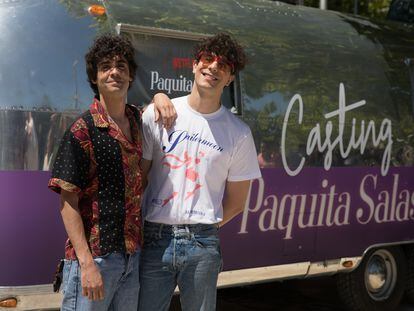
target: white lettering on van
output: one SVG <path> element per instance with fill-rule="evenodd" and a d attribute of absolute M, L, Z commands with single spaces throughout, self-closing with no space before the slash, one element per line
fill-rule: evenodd
<path fill-rule="evenodd" d="M 280 231 L 284 233 L 283 239 L 289 240 L 293 238 L 293 228 L 327 227 L 349 225 L 350 221 L 351 198 L 350 193 L 346 192 L 337 193 L 336 189 L 336 185 L 329 185 L 328 179 L 324 179 L 321 184 L 323 192 L 319 193 L 306 194 L 302 193 L 296 194 L 284 194 L 279 199 L 275 193 L 264 197 L 264 191 L 265 185 L 263 179 L 253 181 L 253 183 L 258 183 L 257 190 L 256 202 L 251 202 L 251 197 L 249 192 L 247 204 L 243 212 L 239 234 L 243 234 L 248 233 L 247 228 L 249 215 L 258 213 L 258 227 L 261 232 L 272 231 Z"/>
<path fill-rule="evenodd" d="M 248 234 L 253 231 L 266 232 L 278 232 L 284 240 L 294 239 L 299 230 L 313 228 L 333 228 L 357 224 L 362 225 L 414 221 L 414 190 L 408 188 L 407 179 L 400 178 L 400 174 L 395 173 L 386 177 L 382 177 L 376 174 L 366 174 L 355 180 L 355 184 L 359 184 L 359 190 L 354 193 L 339 190 L 337 185 L 324 178 L 318 183 L 318 187 L 312 192 L 304 190 L 294 193 L 278 193 L 265 191 L 275 189 L 267 187 L 264 179 L 254 180 L 242 216 L 238 234 Z M 389 177 L 391 184 L 385 183 Z"/>
<path fill-rule="evenodd" d="M 151 71 L 151 80 L 150 89 L 153 90 L 166 91 L 169 95 L 172 92 L 191 92 L 192 86 L 192 80 L 187 80 L 187 78 L 181 75 L 180 75 L 178 79 L 170 78 L 164 78 L 160 76 L 158 71 Z"/>
<path fill-rule="evenodd" d="M 376 223 L 384 223 L 397 221 L 400 222 L 407 221 L 414 218 L 414 202 L 410 202 L 410 191 L 407 189 L 401 189 L 399 178 L 400 178 L 399 174 L 393 174 L 393 178 L 392 189 L 379 191 L 377 195 L 373 195 L 377 189 L 377 175 L 367 174 L 362 180 L 360 186 L 360 196 L 365 204 L 357 209 L 356 214 L 356 218 L 359 223 L 364 225 L 372 221 Z"/>
<path fill-rule="evenodd" d="M 258 178 L 260 179 L 253 180 L 250 184 L 250 186 L 244 209 L 243 214 L 240 233 L 247 233 L 246 229 L 247 225 L 247 215 L 251 212 L 255 212 L 259 211 L 262 205 L 264 192 L 264 182 L 263 178 Z M 257 182 L 258 184 L 258 190 L 256 203 L 252 209 L 250 208 L 251 204 L 250 203 L 253 184 Z"/>
<path fill-rule="evenodd" d="M 334 117 L 338 116 L 338 134 L 336 138 L 331 137 L 333 130 L 333 122 L 328 120 L 325 126 L 325 137 L 323 140 L 321 127 L 318 122 L 308 133 L 306 148 L 306 155 L 309 156 L 316 150 L 321 153 L 325 152 L 324 161 L 324 167 L 326 171 L 331 168 L 334 151 L 338 146 L 340 156 L 345 160 L 353 149 L 359 149 L 361 155 L 365 152 L 370 136 L 373 147 L 377 148 L 384 145 L 381 166 L 381 173 L 384 177 L 388 172 L 390 164 L 393 140 L 392 139 L 392 124 L 390 119 L 384 118 L 377 133 L 375 121 L 371 120 L 366 123 L 365 120 L 361 120 L 360 127 L 360 134 L 356 133 L 356 126 L 357 120 L 352 117 L 352 125 L 348 143 L 346 147 L 344 141 L 345 116 L 347 112 L 354 110 L 366 104 L 366 100 L 362 100 L 347 106 L 345 99 L 345 89 L 343 83 L 339 84 L 339 106 L 337 110 L 324 114 L 325 119 L 330 119 Z M 302 124 L 303 120 L 303 104 L 302 97 L 298 94 L 293 96 L 288 105 L 282 128 L 281 147 L 281 155 L 284 168 L 288 175 L 295 176 L 299 174 L 303 167 L 306 160 L 305 156 L 301 157 L 299 165 L 293 169 L 289 166 L 286 153 L 286 139 L 288 128 L 288 124 L 293 107 L 297 104 L 298 110 L 298 117 L 297 124 Z"/>

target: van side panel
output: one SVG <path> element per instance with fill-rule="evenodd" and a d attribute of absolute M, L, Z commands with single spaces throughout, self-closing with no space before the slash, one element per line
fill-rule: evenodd
<path fill-rule="evenodd" d="M 406 59 L 414 59 L 413 29 L 395 24 L 378 23 L 337 13 L 256 0 L 221 1 L 149 0 L 103 1 L 108 10 L 108 17 L 94 18 L 88 15 L 84 3 L 70 1 L 36 0 L 4 3 L 0 5 L 0 24 L 10 31 L 0 31 L 0 39 L 8 48 L 0 66 L 0 205 L 0 268 L 0 286 L 12 286 L 50 283 L 58 260 L 63 256 L 65 235 L 59 212 L 59 197 L 47 189 L 50 165 L 61 136 L 74 116 L 87 108 L 92 97 L 85 75 L 83 56 L 96 34 L 115 29 L 114 23 L 119 23 L 205 34 L 211 34 L 224 30 L 233 33 L 246 48 L 251 61 L 241 75 L 242 117 L 252 128 L 264 178 L 254 182 L 245 212 L 221 229 L 223 257 L 226 270 L 307 261 L 321 261 L 340 257 L 359 256 L 371 245 L 379 243 L 400 243 L 414 240 L 413 212 L 414 200 L 414 123 L 411 102 L 412 91 Z M 146 93 L 144 98 L 151 98 L 155 91 Z"/>
<path fill-rule="evenodd" d="M 88 107 L 94 96 L 88 84 L 85 70 L 84 55 L 96 34 L 100 32 L 110 31 L 115 32 L 115 27 L 106 17 L 94 18 L 88 14 L 88 2 L 44 0 L 31 1 L 1 1 L 0 6 L 0 42 L 3 47 L 0 51 L 0 248 L 0 299 L 10 296 L 9 289 L 18 286 L 51 284 L 59 260 L 63 258 L 66 235 L 61 219 L 59 197 L 47 188 L 51 166 L 63 133 L 78 115 Z"/>
<path fill-rule="evenodd" d="M 63 256 L 66 236 L 60 214 L 58 196 L 46 188 L 49 177 L 49 172 L 29 171 L 1 171 L 0 176 L 0 196 L 1 200 L 0 217 L 0 247 L 1 251 L 0 262 L 1 271 L 0 276 L 0 286 L 17 286 L 52 283 L 55 270 L 59 260 Z"/>
<path fill-rule="evenodd" d="M 382 176 L 378 168 L 333 168 L 328 171 L 318 168 L 305 168 L 300 178 L 292 178 L 286 175 L 283 169 L 271 168 L 262 169 L 263 180 L 254 182 L 251 189 L 249 205 L 242 214 L 221 229 L 222 245 L 225 269 L 228 270 L 308 261 L 315 262 L 345 257 L 361 256 L 370 245 L 414 241 L 413 223 L 414 217 L 414 168 L 392 168 L 387 176 Z"/>

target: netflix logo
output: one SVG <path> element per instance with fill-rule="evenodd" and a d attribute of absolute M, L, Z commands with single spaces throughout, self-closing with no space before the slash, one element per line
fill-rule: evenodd
<path fill-rule="evenodd" d="M 181 58 L 175 57 L 172 59 L 172 63 L 173 69 L 181 69 L 185 68 L 192 69 L 192 62 L 191 58 Z"/>

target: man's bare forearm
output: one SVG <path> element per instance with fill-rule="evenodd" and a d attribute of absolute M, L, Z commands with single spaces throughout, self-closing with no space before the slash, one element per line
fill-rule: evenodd
<path fill-rule="evenodd" d="M 69 238 L 74 248 L 80 264 L 82 266 L 93 261 L 93 258 L 88 245 L 85 234 L 83 222 L 78 208 L 78 196 L 74 193 L 70 193 L 66 191 L 62 190 L 61 197 L 61 213 L 65 228 Z"/>
<path fill-rule="evenodd" d="M 243 207 L 237 206 L 228 206 L 224 209 L 223 210 L 223 219 L 219 224 L 220 227 L 227 223 L 228 222 L 243 211 Z"/>
<path fill-rule="evenodd" d="M 228 222 L 243 211 L 245 206 L 250 186 L 250 179 L 245 181 L 235 182 L 227 182 L 224 196 L 223 201 L 223 220 L 219 224 L 220 227 Z"/>
<path fill-rule="evenodd" d="M 85 234 L 84 226 L 78 206 L 78 198 L 77 194 L 72 193 L 62 190 L 61 195 L 61 213 L 66 231 L 75 251 L 81 270 L 81 277 L 82 295 L 86 296 L 91 300 L 102 300 L 104 297 L 104 293 L 103 282 L 101 274 L 93 259 L 93 257 L 89 248 Z"/>

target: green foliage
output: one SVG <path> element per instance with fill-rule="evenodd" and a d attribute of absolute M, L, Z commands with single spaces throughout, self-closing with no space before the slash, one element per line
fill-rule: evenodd
<path fill-rule="evenodd" d="M 65 6 L 70 16 L 80 19 L 88 16 L 88 7 L 91 5 L 95 5 L 97 1 L 91 0 L 59 0 L 59 4 L 60 3 Z M 97 28 L 97 33 L 99 34 L 111 32 L 114 32 L 114 25 L 108 19 L 107 13 L 102 16 L 97 16 L 93 19 L 97 22 L 89 27 Z"/>
<path fill-rule="evenodd" d="M 366 16 L 366 17 L 383 19 L 386 17 L 391 0 L 358 0 L 357 11 L 358 15 Z M 353 14 L 355 7 L 355 0 L 329 0 L 328 3 L 328 9 L 330 10 Z M 305 0 L 303 5 L 314 7 L 319 7 L 319 0 Z"/>

